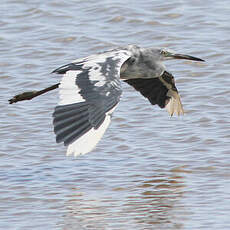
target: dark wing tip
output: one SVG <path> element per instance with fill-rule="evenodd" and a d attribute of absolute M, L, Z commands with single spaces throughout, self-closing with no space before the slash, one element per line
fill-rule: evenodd
<path fill-rule="evenodd" d="M 140 92 L 143 96 L 147 98 L 152 105 L 153 105 L 157 104 L 160 108 L 164 108 L 166 100 L 170 98 L 167 95 L 168 90 L 162 83 L 158 78 L 143 79 L 139 78 L 137 79 L 133 79 L 125 80 L 125 82 L 132 86 L 136 90 Z"/>
<path fill-rule="evenodd" d="M 183 107 L 181 102 L 180 97 L 176 88 L 173 75 L 165 71 L 159 78 L 141 79 L 133 79 L 125 80 L 125 82 L 132 86 L 138 91 L 145 97 L 149 100 L 152 105 L 158 104 L 157 105 L 161 108 L 166 108 L 171 116 L 175 113 L 176 115 L 184 114 Z"/>

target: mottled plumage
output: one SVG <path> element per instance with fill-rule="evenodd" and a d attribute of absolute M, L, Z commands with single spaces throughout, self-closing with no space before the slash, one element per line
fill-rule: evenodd
<path fill-rule="evenodd" d="M 91 151 L 103 135 L 110 122 L 112 111 L 119 101 L 122 91 L 121 89 L 120 74 L 121 65 L 130 57 L 130 53 L 126 50 L 114 50 L 114 51 L 102 53 L 97 55 L 93 55 L 86 58 L 75 60 L 74 62 L 59 68 L 53 71 L 55 73 L 64 75 L 59 87 L 60 89 L 60 104 L 55 108 L 53 124 L 57 142 L 64 142 L 64 144 L 68 146 L 67 155 L 72 154 L 78 155 Z"/>
<path fill-rule="evenodd" d="M 174 78 L 171 74 L 166 71 L 162 61 L 173 58 L 180 59 L 186 59 L 198 61 L 203 61 L 202 59 L 196 58 L 188 55 L 176 54 L 164 49 L 154 48 L 141 48 L 137 46 L 130 45 L 130 46 L 113 50 L 76 60 L 53 71 L 53 73 L 62 74 L 63 77 L 60 83 L 40 91 L 27 92 L 23 94 L 17 95 L 9 101 L 12 103 L 22 100 L 27 100 L 59 87 L 60 101 L 53 114 L 54 131 L 56 135 L 56 142 L 63 142 L 67 147 L 67 155 L 73 154 L 76 156 L 91 151 L 102 137 L 111 120 L 111 115 L 119 102 L 122 91 L 121 84 L 121 80 L 125 81 L 149 100 L 152 105 L 156 104 L 161 108 L 166 108 L 171 116 L 174 114 L 180 115 L 184 113 L 179 94 L 176 88 Z"/>

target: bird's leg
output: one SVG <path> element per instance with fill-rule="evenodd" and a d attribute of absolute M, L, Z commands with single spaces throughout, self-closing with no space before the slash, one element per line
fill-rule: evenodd
<path fill-rule="evenodd" d="M 60 83 L 57 84 L 53 85 L 49 87 L 39 91 L 30 91 L 26 92 L 16 95 L 12 98 L 9 101 L 8 99 L 9 103 L 10 104 L 15 103 L 19 101 L 28 100 L 34 99 L 33 98 L 43 94 L 47 92 L 55 89 L 58 88 L 58 87 Z"/>

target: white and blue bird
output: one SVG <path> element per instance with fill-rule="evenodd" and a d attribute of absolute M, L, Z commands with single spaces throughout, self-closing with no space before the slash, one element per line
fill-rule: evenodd
<path fill-rule="evenodd" d="M 43 90 L 26 92 L 15 96 L 9 100 L 10 104 L 23 100 L 29 100 L 56 88 L 59 88 L 60 101 L 58 106 L 56 106 L 53 115 L 53 125 L 57 143 L 63 142 L 67 149 L 67 154 L 76 156 L 90 152 L 96 145 L 102 137 L 109 125 L 111 120 L 111 116 L 119 101 L 122 93 L 121 79 L 133 87 L 149 100 L 152 105 L 156 104 L 161 108 L 166 108 L 171 116 L 174 114 L 183 115 L 184 111 L 179 94 L 175 85 L 174 78 L 166 69 L 163 63 L 164 60 L 173 59 L 186 59 L 196 61 L 204 61 L 202 59 L 187 55 L 179 54 L 163 48 L 141 48 L 134 45 L 130 45 L 124 48 L 120 48 L 75 60 L 69 64 L 57 68 L 52 73 L 64 75 L 61 82 Z"/>

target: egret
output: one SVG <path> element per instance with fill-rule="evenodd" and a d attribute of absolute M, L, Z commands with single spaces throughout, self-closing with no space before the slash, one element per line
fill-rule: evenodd
<path fill-rule="evenodd" d="M 202 59 L 188 55 L 179 54 L 164 48 L 143 48 L 133 45 L 108 51 L 76 60 L 68 64 L 55 69 L 52 73 L 63 75 L 61 82 L 39 91 L 32 91 L 23 93 L 15 96 L 9 100 L 9 104 L 24 100 L 28 100 L 54 89 L 59 88 L 60 101 L 58 106 L 56 106 L 53 115 L 53 125 L 57 143 L 62 142 L 67 146 L 67 156 L 72 154 L 75 156 L 90 152 L 96 145 L 102 137 L 108 127 L 111 120 L 111 116 L 119 101 L 122 93 L 121 80 L 129 84 L 142 94 L 153 105 L 157 105 L 161 108 L 166 108 L 170 115 L 183 115 L 184 112 L 180 97 L 176 87 L 173 75 L 166 71 L 163 61 L 171 59 L 184 59 L 196 61 L 204 61 Z"/>

